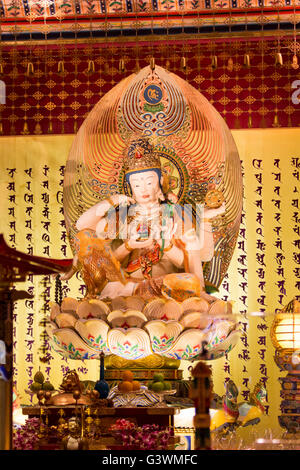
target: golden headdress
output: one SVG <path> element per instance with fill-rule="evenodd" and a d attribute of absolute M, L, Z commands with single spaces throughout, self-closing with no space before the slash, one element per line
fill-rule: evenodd
<path fill-rule="evenodd" d="M 140 137 L 131 141 L 129 145 L 127 153 L 124 158 L 124 167 L 125 175 L 132 172 L 145 170 L 150 169 L 157 169 L 161 170 L 161 166 L 160 157 L 154 151 L 154 147 L 151 143 L 148 138 L 144 137 Z"/>

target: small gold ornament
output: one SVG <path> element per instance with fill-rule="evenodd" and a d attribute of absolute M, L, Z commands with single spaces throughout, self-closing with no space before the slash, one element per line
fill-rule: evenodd
<path fill-rule="evenodd" d="M 38 123 L 36 123 L 34 131 L 34 134 L 38 135 L 42 134 L 42 132 L 41 125 Z"/>
<path fill-rule="evenodd" d="M 218 190 L 210 190 L 212 191 L 208 191 L 206 195 L 205 200 L 206 205 L 210 208 L 218 208 L 223 204 L 224 200 L 224 196 L 222 192 Z"/>
<path fill-rule="evenodd" d="M 120 72 L 124 72 L 125 70 L 125 63 L 124 59 L 120 59 L 119 64 L 119 70 Z"/>
<path fill-rule="evenodd" d="M 233 64 L 233 60 L 234 59 L 230 58 L 228 60 L 227 66 L 227 70 L 229 71 L 233 71 L 234 66 Z"/>
<path fill-rule="evenodd" d="M 275 56 L 275 65 L 278 66 L 282 66 L 283 64 L 283 58 L 281 53 L 279 52 L 277 52 Z"/>
<path fill-rule="evenodd" d="M 45 393 L 43 390 L 39 390 L 37 393 L 37 397 L 39 401 L 40 406 L 43 399 L 44 399 Z"/>
<path fill-rule="evenodd" d="M 186 59 L 183 55 L 181 58 L 181 67 L 184 71 L 186 68 Z"/>
<path fill-rule="evenodd" d="M 27 67 L 26 75 L 29 77 L 29 76 L 33 76 L 34 74 L 34 66 L 32 62 L 28 62 Z"/>
<path fill-rule="evenodd" d="M 74 397 L 75 401 L 78 401 L 81 395 L 81 391 L 79 390 L 74 390 L 73 395 L 73 399 Z"/>
<path fill-rule="evenodd" d="M 58 74 L 63 74 L 65 71 L 64 65 L 64 61 L 60 60 L 58 63 Z"/>
<path fill-rule="evenodd" d="M 296 70 L 299 68 L 298 59 L 296 54 L 294 54 L 292 61 L 292 67 L 295 71 Z"/>
<path fill-rule="evenodd" d="M 150 66 L 151 70 L 154 70 L 155 68 L 155 60 L 153 56 L 150 60 Z"/>
<path fill-rule="evenodd" d="M 94 73 L 95 73 L 95 64 L 93 60 L 89 60 L 88 64 L 88 68 L 87 71 L 89 74 Z"/>
<path fill-rule="evenodd" d="M 279 121 L 277 113 L 276 113 L 274 117 L 274 118 L 272 126 L 275 127 L 280 127 Z"/>
<path fill-rule="evenodd" d="M 248 128 L 252 128 L 252 116 L 253 115 L 249 114 L 248 119 Z"/>
<path fill-rule="evenodd" d="M 31 132 L 29 132 L 28 123 L 29 122 L 25 121 L 23 127 L 23 129 L 21 133 L 23 135 L 27 135 Z"/>
<path fill-rule="evenodd" d="M 248 68 L 250 67 L 250 58 L 249 54 L 245 54 L 244 57 L 244 66 Z"/>
<path fill-rule="evenodd" d="M 215 54 L 212 58 L 212 60 L 211 65 L 212 69 L 216 69 L 218 64 L 218 59 L 216 55 Z"/>

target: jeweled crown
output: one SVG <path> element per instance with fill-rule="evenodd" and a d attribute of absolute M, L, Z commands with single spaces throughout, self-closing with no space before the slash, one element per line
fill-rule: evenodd
<path fill-rule="evenodd" d="M 159 156 L 154 152 L 154 147 L 148 139 L 144 137 L 140 137 L 131 141 L 129 145 L 127 154 L 125 155 L 124 162 L 124 169 L 125 173 L 128 173 L 136 171 L 149 169 L 153 168 L 157 169 L 161 169 L 161 164 Z"/>

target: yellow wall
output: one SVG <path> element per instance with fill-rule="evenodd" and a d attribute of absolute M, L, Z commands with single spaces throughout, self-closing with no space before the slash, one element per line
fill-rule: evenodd
<path fill-rule="evenodd" d="M 234 130 L 233 134 L 240 153 L 244 174 L 244 213 L 240 236 L 228 274 L 218 295 L 233 300 L 235 312 L 249 313 L 265 309 L 265 318 L 249 316 L 244 322 L 246 336 L 228 357 L 217 361 L 213 365 L 214 388 L 217 393 L 222 394 L 224 378 L 231 376 L 240 389 L 240 399 L 250 390 L 261 377 L 266 378 L 269 404 L 268 414 L 261 423 L 261 428 L 276 428 L 280 401 L 278 380 L 279 372 L 273 360 L 274 352 L 269 333 L 273 313 L 288 303 L 295 295 L 299 295 L 299 275 L 297 271 L 300 267 L 297 222 L 299 214 L 298 205 L 300 162 L 300 129 L 263 129 L 259 130 Z M 0 203 L 1 211 L 0 229 L 9 245 L 27 253 L 55 258 L 71 257 L 71 251 L 65 238 L 61 194 L 63 183 L 62 167 L 65 163 L 74 136 L 1 137 Z M 98 375 L 98 365 L 96 361 L 81 363 L 63 360 L 53 352 L 49 366 L 40 362 L 38 357 L 43 355 L 38 349 L 43 345 L 41 320 L 46 316 L 42 310 L 45 302 L 55 298 L 54 280 L 43 285 L 43 277 L 35 277 L 26 282 L 24 287 L 34 295 L 33 302 L 20 301 L 16 304 L 14 313 L 15 379 L 22 403 L 30 403 L 30 397 L 25 391 L 34 372 L 40 367 L 55 385 L 59 385 L 67 368 L 76 369 L 82 379 L 94 380 Z M 64 284 L 64 294 L 82 297 L 81 282 L 75 278 Z M 188 364 L 182 364 L 186 378 Z"/>

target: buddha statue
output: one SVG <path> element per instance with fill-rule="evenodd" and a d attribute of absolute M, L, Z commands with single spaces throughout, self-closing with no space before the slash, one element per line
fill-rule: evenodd
<path fill-rule="evenodd" d="M 112 299 L 119 296 L 129 296 L 136 295 L 148 300 L 166 294 L 166 289 L 162 289 L 166 276 L 176 273 L 187 274 L 186 278 L 182 277 L 181 284 L 187 282 L 187 291 L 192 286 L 191 293 L 211 298 L 205 291 L 202 263 L 210 260 L 214 254 L 214 243 L 211 220 L 225 211 L 225 202 L 216 208 L 200 207 L 200 217 L 197 225 L 191 209 L 177 204 L 176 196 L 169 190 L 166 176 L 163 172 L 159 156 L 155 153 L 155 149 L 148 138 L 141 136 L 132 140 L 124 157 L 124 184 L 127 189 L 127 194 L 115 194 L 101 201 L 83 213 L 77 221 L 76 226 L 78 231 L 74 238 L 74 257 L 72 269 L 61 278 L 67 280 L 79 269 L 87 288 L 87 296 L 103 299 Z"/>

